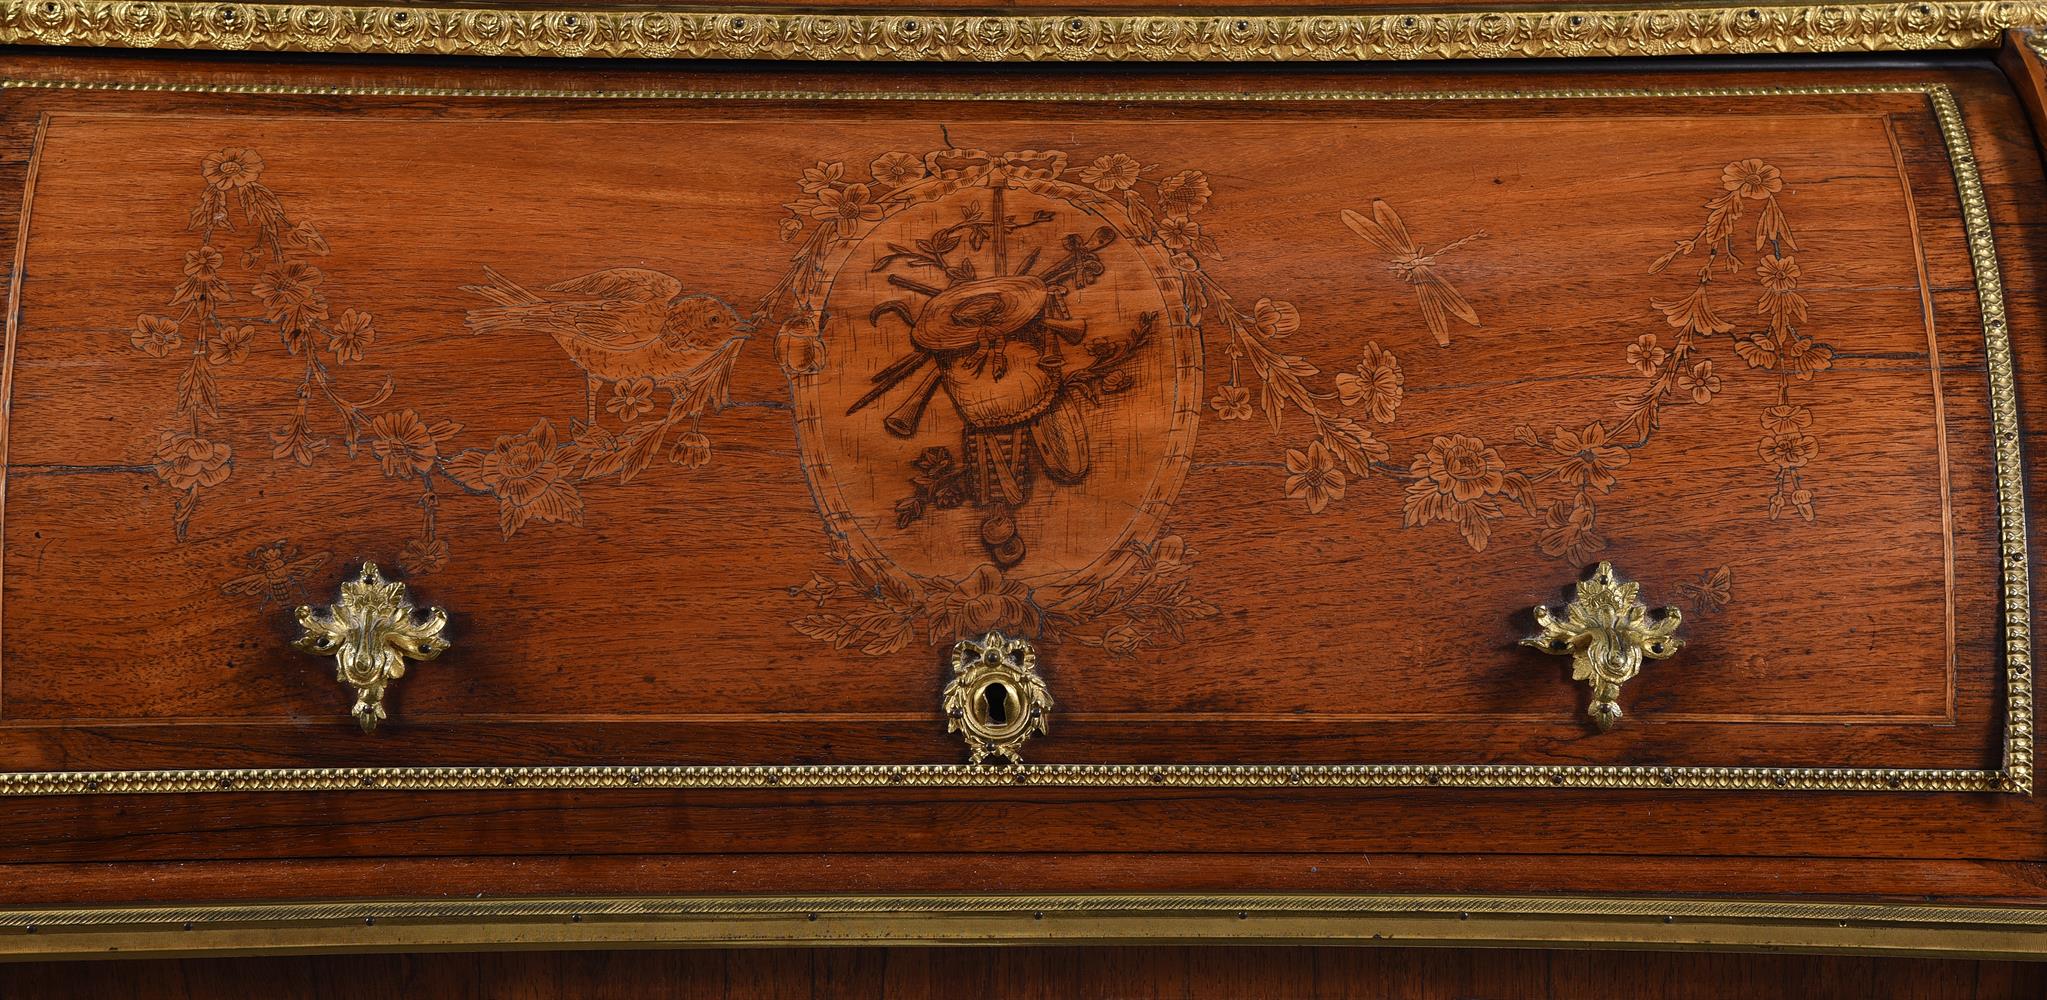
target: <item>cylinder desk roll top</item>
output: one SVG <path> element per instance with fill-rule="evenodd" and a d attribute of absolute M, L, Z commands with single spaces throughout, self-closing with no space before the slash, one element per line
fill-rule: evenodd
<path fill-rule="evenodd" d="M 0 564 L 0 955 L 646 943 L 1169 939 L 1508 941 L 2038 953 L 2047 924 L 2034 776 L 2028 450 L 2043 392 L 2042 10 L 2028 3 L 1633 10 L 1127 10 L 436 8 L 0 2 L 0 240 L 8 269 Z"/>

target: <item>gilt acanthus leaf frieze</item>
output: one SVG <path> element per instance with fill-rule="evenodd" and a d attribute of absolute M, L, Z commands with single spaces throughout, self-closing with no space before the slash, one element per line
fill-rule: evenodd
<path fill-rule="evenodd" d="M 1455 11 L 1414 10 L 1383 14 L 1095 14 L 765 13 L 757 11 L 603 10 L 159 2 L 148 0 L 6 0 L 0 3 L 0 43 L 113 47 L 505 56 L 930 61 L 1323 61 L 1937 50 L 1994 46 L 2004 29 L 2047 24 L 2047 2 L 1933 2 Z"/>

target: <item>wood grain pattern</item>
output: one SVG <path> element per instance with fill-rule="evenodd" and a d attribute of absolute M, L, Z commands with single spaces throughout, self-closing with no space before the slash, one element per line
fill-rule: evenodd
<path fill-rule="evenodd" d="M 789 262 L 778 211 L 813 165 L 948 148 L 926 109 L 940 106 L 951 141 L 1000 149 L 1045 146 L 1205 172 L 1216 279 L 1257 327 L 1257 298 L 1291 301 L 1301 320 L 1283 350 L 1358 381 L 1349 407 L 1397 450 L 1334 496 L 1306 414 L 1290 410 L 1279 434 L 1211 408 L 1227 351 L 1207 351 L 1195 464 L 1172 508 L 1205 598 L 1224 610 L 1170 650 L 1130 660 L 1075 643 L 1051 662 L 1062 722 L 1034 753 L 1047 760 L 1317 760 L 1785 761 L 1989 765 L 1996 731 L 1995 569 L 1979 316 L 1945 159 L 1921 100 L 1907 95 L 1522 103 L 1522 121 L 1480 103 L 1130 107 L 760 103 L 780 132 L 704 123 L 703 156 L 664 133 L 688 103 L 136 94 L 12 94 L 0 190 L 18 187 L 31 111 L 51 109 L 51 138 L 29 243 L 10 460 L 1 745 L 9 768 L 478 762 L 953 759 L 934 712 L 940 665 L 823 646 L 789 628 L 810 572 L 832 566 L 793 441 L 786 378 L 764 349 L 732 371 L 735 408 L 704 416 L 711 462 L 581 489 L 583 523 L 527 519 L 506 541 L 501 496 L 451 492 L 435 513 L 450 563 L 415 582 L 418 598 L 457 610 L 458 646 L 394 693 L 393 739 L 359 739 L 328 676 L 280 652 L 290 632 L 259 592 L 220 594 L 281 537 L 329 573 L 364 555 L 392 563 L 421 527 L 416 485 L 389 478 L 371 447 L 350 463 L 338 433 L 312 473 L 264 456 L 293 407 L 303 362 L 274 345 L 225 371 L 220 435 L 238 456 L 178 541 L 154 456 L 180 371 L 130 343 L 179 281 L 206 155 L 255 148 L 286 212 L 320 227 L 331 317 L 356 308 L 377 321 L 364 358 L 332 369 L 370 390 L 397 378 L 390 405 L 464 425 L 450 453 L 479 452 L 587 417 L 587 379 L 552 336 L 480 339 L 463 321 L 486 263 L 529 290 L 615 267 L 659 269 L 751 312 Z M 1407 883 L 1648 892 L 1688 888 L 1713 871 L 1740 891 L 2038 898 L 2041 807 L 2006 797 L 1500 791 L 1051 790 L 572 792 L 64 798 L 12 801 L 0 820 L 8 863 L 148 863 L 76 872 L 146 897 L 156 861 L 266 865 L 273 891 L 312 856 L 340 866 L 303 884 L 333 893 L 452 891 L 492 865 L 453 860 L 481 851 L 567 867 L 578 854 L 644 891 L 799 883 L 823 852 L 956 854 L 874 864 L 861 884 L 942 891 L 1017 885 L 1055 854 L 1102 852 L 1058 878 L 1093 888 L 1203 882 L 1205 866 L 1247 887 L 1298 877 L 1273 851 L 1349 853 L 1343 892 Z M 1696 234 L 1727 167 L 1755 157 L 1780 171 L 1814 329 L 1837 355 L 1794 392 L 1815 402 L 1817 516 L 1770 522 L 1758 417 L 1782 389 L 1718 341 L 1711 403 L 1683 399 L 1600 499 L 1601 535 L 1658 602 L 1714 592 L 1713 570 L 1732 567 L 1732 601 L 1710 610 L 1685 657 L 1644 676 L 1625 727 L 1595 741 L 1576 724 L 1580 696 L 1553 665 L 1506 652 L 1521 632 L 1503 611 L 1556 600 L 1571 574 L 1540 548 L 1540 515 L 1502 516 L 1480 551 L 1455 521 L 1402 528 L 1401 498 L 1436 437 L 1465 434 L 1511 450 L 1515 422 L 1580 431 L 1638 379 L 1627 346 L 1677 331 L 1653 302 L 1697 277 L 1646 273 L 1673 242 Z M 2015 331 L 2040 324 L 2041 165 L 2008 86 L 1985 62 L 1934 66 L 1715 71 L 1725 86 L 1944 82 L 1960 95 L 1992 203 Z M 702 73 L 690 87 L 1100 90 L 1693 86 L 1694 76 L 1524 66 L 1515 75 L 1232 74 Z M 677 83 L 634 71 L 181 62 L 13 54 L 10 73 L 78 78 L 626 88 Z M 1340 221 L 1380 196 L 1428 249 L 1485 230 L 1437 265 L 1479 315 L 1440 348 L 1411 288 Z M 1609 174 L 1529 151 L 1556 135 L 1650 166 Z M 1372 418 L 1372 342 L 1403 369 L 1393 430 Z M 161 897 L 219 898 L 243 868 L 198 866 Z M 1760 334 L 1752 257 L 1720 307 Z M 507 861 L 488 881 L 578 891 L 567 868 L 537 877 Z M 989 557 L 970 535 L 937 554 L 963 579 Z M 1251 853 L 1158 869 L 1125 855 Z M 82 611 L 62 595 L 119 591 L 139 597 Z M 581 161 L 561 139 L 629 138 Z M 1448 579 L 1472 596 L 1446 611 L 1428 597 Z M 95 622 L 66 636 L 30 626 L 61 615 Z M 168 649 L 148 672 L 131 669 L 146 640 Z M 674 588 L 688 586 L 696 613 L 674 614 Z M 2022 373 L 2047 361 L 2018 337 Z M 1359 649 L 1331 655 L 1330 622 Z M 1428 171 L 1398 166 L 1428 142 Z M 907 484 L 893 459 L 872 481 Z"/>
<path fill-rule="evenodd" d="M 1674 595 L 1726 568 L 1744 596 L 1694 626 L 1688 669 L 1659 672 L 1641 686 L 1670 758 L 1779 763 L 1839 743 L 1814 724 L 1869 723 L 1861 760 L 1972 767 L 1984 730 L 1955 724 L 1960 689 L 1981 693 L 1986 491 L 1943 489 L 1960 465 L 1982 467 L 1982 399 L 1969 383 L 1979 338 L 1967 323 L 1927 330 L 1924 297 L 1965 285 L 1943 155 L 1916 96 L 1472 102 L 1441 170 L 1392 192 L 1415 205 L 1485 207 L 1489 259 L 1470 258 L 1491 336 L 1441 348 L 1396 276 L 1361 267 L 1340 206 L 1275 214 L 1292 194 L 1208 177 L 1287 177 L 1325 192 L 1393 182 L 1297 152 L 1351 143 L 1366 161 L 1443 139 L 1444 113 L 1344 104 L 1346 118 L 1251 124 L 1234 112 L 1181 112 L 1172 127 L 1105 119 L 1083 104 L 1045 113 L 1099 143 L 1018 182 L 1048 186 L 1020 211 L 1122 202 L 1086 177 L 1130 148 L 1167 162 L 1128 191 L 1137 210 L 1194 230 L 1100 250 L 1101 275 L 1067 289 L 1071 350 L 1132 351 L 1139 317 L 1161 313 L 1133 289 L 1193 295 L 1212 318 L 1162 319 L 1156 347 L 1097 377 L 1131 389 L 1091 404 L 1062 394 L 1013 404 L 961 394 L 1026 383 L 1043 348 L 947 349 L 953 418 L 885 434 L 882 406 L 840 414 L 900 350 L 876 261 L 941 224 L 893 215 L 857 240 L 876 179 L 823 180 L 808 202 L 801 146 L 892 154 L 916 125 L 881 104 L 829 123 L 797 104 L 762 134 L 751 103 L 692 110 L 697 141 L 792 168 L 738 174 L 733 187 L 678 172 L 657 104 L 606 112 L 522 105 L 516 123 L 475 102 L 354 119 L 271 115 L 257 129 L 155 108 L 166 98 L 38 93 L 68 109 L 53 120 L 17 361 L 13 544 L 37 554 L 8 579 L 18 620 L 56 614 L 46 602 L 107 586 L 160 598 L 186 610 L 167 621 L 150 596 L 69 613 L 64 654 L 34 630 L 16 634 L 5 675 L 7 715 L 28 742 L 51 726 L 249 720 L 255 746 L 291 746 L 334 694 L 247 596 L 250 561 L 280 546 L 399 565 L 468 639 L 395 694 L 401 725 L 688 720 L 744 725 L 783 716 L 845 734 L 832 744 L 921 736 L 934 703 L 930 647 L 991 626 L 1038 636 L 1068 718 L 1059 759 L 1100 760 L 1126 721 L 1152 746 L 1203 722 L 1271 733 L 1274 744 L 1326 725 L 1413 754 L 1414 724 L 1456 720 L 1437 759 L 1463 760 L 1536 733 L 1575 757 L 1569 680 L 1512 647 L 1520 611 L 1558 591 L 1585 559 L 1607 555 Z M 1763 291 L 1861 333 L 1852 351 L 1806 333 L 1734 332 L 1693 279 L 1650 273 L 1679 240 L 1723 260 L 1787 213 L 1725 186 L 1728 150 L 1821 142 L 1796 226 L 1815 278 Z M 641 293 L 606 283 L 656 273 L 668 284 L 650 303 L 757 302 L 709 320 L 780 326 L 778 372 L 740 334 L 666 327 L 699 355 L 591 364 L 565 356 L 547 328 L 623 314 Z M 1377 330 L 1368 346 L 1405 371 L 1393 428 L 1358 421 L 1318 371 L 1347 367 L 1350 342 Z M 1047 145 L 1040 125 L 990 106 L 948 107 L 954 138 L 993 150 Z M 1566 138 L 1613 144 L 1638 176 L 1592 176 L 1514 146 Z M 1918 236 L 1866 208 L 1920 190 L 1946 258 L 1917 289 Z M 519 236 L 560 203 L 616 234 L 599 253 Z M 156 300 L 85 293 L 146 259 L 182 259 Z M 127 421 L 82 423 L 107 376 L 152 389 Z M 966 178 L 918 187 L 939 217 L 987 209 Z M 1846 612 L 1802 575 L 1854 579 L 1899 563 Z M 762 258 L 794 189 L 794 270 L 740 265 Z M 649 211 L 604 190 L 674 192 L 640 240 L 612 213 Z M 436 315 L 465 281 L 519 305 Z M 1858 484 L 1827 518 L 1820 448 Z M 410 188 L 319 151 L 407 161 Z M 1048 266 L 1080 222 L 1018 235 Z M 905 518 L 912 492 L 966 488 L 967 502 Z M 173 219 L 160 250 L 124 247 L 146 217 Z M 702 563 L 734 532 L 755 541 L 745 564 Z M 1069 438 L 1072 483 L 1030 483 Z M 616 151 L 563 173 L 558 149 L 602 142 Z M 506 193 L 488 211 L 434 178 Z M 1172 682 L 1130 667 L 1139 655 L 1171 655 Z M 1512 206 L 1545 206 L 1541 230 L 1509 227 Z M 1751 263 L 1697 276 L 1754 288 Z M 1627 760 L 1648 733 L 1585 749 Z M 1694 164 L 1695 184 L 1668 184 L 1662 161 Z M 146 641 L 163 651 L 154 670 L 124 665 Z M 1183 149 L 1230 149 L 1207 173 Z M 1601 339 L 1553 332 L 1588 322 L 1615 330 Z M 461 246 L 523 246 L 471 263 Z M 111 542 L 135 556 L 109 564 L 90 546 Z M 1718 191 L 1705 230 L 1687 207 Z M 816 333 L 790 331 L 810 315 L 832 317 Z"/>
<path fill-rule="evenodd" d="M 2042 143 L 2043 152 L 2047 152 L 2047 60 L 2034 45 L 2039 43 L 2034 32 L 2014 30 L 2006 33 L 1997 55 L 1997 64 L 2011 80 L 2015 94 L 2024 108 L 2036 139 Z"/>
<path fill-rule="evenodd" d="M 504 857 L 428 855 L 358 859 L 315 858 L 176 864 L 108 862 L 9 865 L 9 904 L 29 908 L 111 904 L 147 899 L 255 903 L 289 897 L 332 898 L 358 894 L 364 884 L 425 887 L 435 898 L 451 900 L 524 896 L 618 896 L 712 885 L 732 894 L 932 894 L 950 891 L 1090 893 L 1138 884 L 1176 892 L 1233 892 L 1248 884 L 1285 893 L 1456 893 L 1486 895 L 1589 894 L 1659 885 L 1717 898 L 1782 895 L 1792 889 L 1835 896 L 1950 903 L 2016 904 L 2037 896 L 2044 880 L 2038 863 L 1893 860 L 1886 862 L 1837 858 L 1735 858 L 1705 854 L 1654 857 L 1581 854 L 1492 854 L 1479 865 L 1462 855 L 1284 852 L 1097 854 L 1084 852 L 872 853 L 822 849 L 813 853 L 619 855 L 596 853 Z M 1632 876 L 1616 886 L 1616 872 Z"/>

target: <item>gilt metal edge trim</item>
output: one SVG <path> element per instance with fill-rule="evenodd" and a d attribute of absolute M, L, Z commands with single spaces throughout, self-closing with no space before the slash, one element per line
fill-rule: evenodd
<path fill-rule="evenodd" d="M 1945 50 L 1994 46 L 2006 28 L 2047 24 L 2047 4 L 2032 0 L 1682 6 L 1578 6 L 1536 10 L 1460 10 L 1437 7 L 1370 15 L 1335 11 L 1178 13 L 1166 8 L 1111 14 L 1056 10 L 1030 14 L 859 11 L 842 13 L 725 9 L 696 10 L 614 9 L 178 2 L 159 0 L 5 0 L 0 3 L 0 43 L 90 47 L 550 57 L 916 61 L 1353 61 Z"/>
<path fill-rule="evenodd" d="M 1180 912 L 1464 913 L 1846 921 L 1888 921 L 1900 923 L 1963 923 L 2047 928 L 2047 907 L 1924 903 L 1875 903 L 1819 900 L 1729 899 L 1644 896 L 1248 893 L 1215 895 L 1205 894 L 982 893 L 971 894 L 540 897 L 232 903 L 0 909 L 0 931 L 17 931 L 30 924 L 39 927 L 174 924 L 199 921 L 230 922 L 359 920 L 366 917 L 421 920 L 491 916 L 524 917 L 800 914 L 913 912 L 939 914 L 1039 912 L 1081 913 Z"/>
<path fill-rule="evenodd" d="M 1943 904 L 1572 896 L 1193 894 L 638 897 L 393 900 L 0 910 L 0 958 L 187 953 L 372 950 L 442 946 L 598 946 L 622 943 L 934 944 L 1048 941 L 1347 941 L 1395 944 L 1527 941 L 1595 947 L 1700 947 L 2036 956 L 2047 953 L 2047 908 Z"/>
<path fill-rule="evenodd" d="M 631 101 L 658 100 L 731 101 L 900 102 L 949 101 L 1047 103 L 1307 103 L 1330 102 L 1430 103 L 1449 101 L 1478 101 L 1799 96 L 1922 95 L 1948 88 L 1939 84 L 1910 84 L 1429 90 L 1332 89 L 1267 92 L 1185 89 L 1066 92 L 1035 90 L 721 90 L 649 89 L 604 91 L 533 88 L 477 88 L 236 83 L 121 82 L 18 78 L 0 80 L 0 90 L 71 90 L 101 92 L 300 96 L 500 98 Z"/>
<path fill-rule="evenodd" d="M 1262 95 L 1217 91 L 1052 94 L 1025 91 L 967 95 L 938 92 L 669 91 L 603 92 L 187 84 L 143 85 L 50 80 L 0 80 L 0 91 L 15 88 L 355 96 L 512 96 L 607 99 L 1025 100 L 1054 102 L 1363 101 L 1501 100 L 1922 93 L 1929 101 L 1950 158 L 1976 282 L 1985 341 L 2000 533 L 2006 685 L 2001 761 L 1997 769 L 1864 768 L 1795 766 L 1424 764 L 1049 764 L 998 766 L 956 764 L 531 766 L 127 770 L 80 772 L 0 772 L 0 796 L 244 791 L 423 790 L 634 787 L 716 789 L 795 787 L 980 787 L 1018 783 L 1055 787 L 1431 787 L 1993 792 L 2033 794 L 2033 700 L 2029 566 L 2014 362 L 1987 201 L 1959 103 L 1942 84 L 1435 92 L 1307 91 Z"/>
<path fill-rule="evenodd" d="M 2009 335 L 2009 323 L 1986 194 L 1960 107 L 1950 89 L 1937 85 L 1927 91 L 1952 164 L 1974 275 L 1984 335 L 1993 437 L 2003 608 L 2006 702 L 2001 769 L 2007 790 L 2029 796 L 2033 790 L 2034 706 L 2031 597 L 2028 535 L 2024 491 L 2024 465 L 2020 438 L 2015 366 Z"/>
<path fill-rule="evenodd" d="M 528 766 L 227 769 L 0 773 L 0 796 L 214 792 L 636 788 L 725 789 L 1037 786 L 1041 787 L 1360 788 L 1430 787 L 1834 791 L 2017 791 L 2005 770 L 1868 768 L 1617 765 L 1409 764 L 1032 764 L 1004 766 L 963 764 Z"/>

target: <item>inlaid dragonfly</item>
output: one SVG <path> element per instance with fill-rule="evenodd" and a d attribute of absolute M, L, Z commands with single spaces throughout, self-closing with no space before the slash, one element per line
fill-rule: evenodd
<path fill-rule="evenodd" d="M 1449 317 L 1453 315 L 1475 328 L 1481 325 L 1478 315 L 1466 298 L 1434 270 L 1438 257 L 1488 234 L 1481 230 L 1431 252 L 1425 252 L 1414 243 L 1399 215 L 1383 200 L 1375 199 L 1372 204 L 1372 219 L 1347 208 L 1340 213 L 1345 225 L 1369 244 L 1387 256 L 1387 267 L 1414 289 L 1425 319 L 1440 346 L 1448 346 L 1450 339 Z"/>

